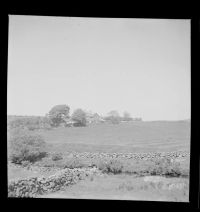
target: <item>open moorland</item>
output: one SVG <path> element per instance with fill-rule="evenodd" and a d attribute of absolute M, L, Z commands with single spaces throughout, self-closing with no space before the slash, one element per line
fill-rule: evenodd
<path fill-rule="evenodd" d="M 40 134 L 46 143 L 45 149 L 46 153 L 41 159 L 33 162 L 25 161 L 18 163 L 13 163 L 9 158 L 8 165 L 8 178 L 9 182 L 8 193 L 9 197 L 27 197 L 50 198 L 74 198 L 115 199 L 143 200 L 166 201 L 189 201 L 189 174 L 190 152 L 190 122 L 186 121 L 164 121 L 142 122 L 131 122 L 116 124 L 106 123 L 94 124 L 84 127 L 60 127 L 49 129 L 38 129 L 31 132 L 33 134 Z"/>

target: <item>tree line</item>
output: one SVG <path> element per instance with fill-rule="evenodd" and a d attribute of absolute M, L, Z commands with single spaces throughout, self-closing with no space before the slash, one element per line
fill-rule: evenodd
<path fill-rule="evenodd" d="M 46 116 L 51 120 L 51 124 L 56 127 L 64 123 L 65 126 L 71 125 L 72 124 L 74 126 L 86 126 L 88 122 L 104 122 L 108 121 L 114 124 L 117 124 L 121 122 L 122 121 L 129 121 L 136 120 L 131 117 L 130 113 L 126 112 L 125 111 L 123 115 L 122 118 L 116 110 L 114 110 L 110 111 L 107 115 L 108 116 L 104 116 L 104 117 L 97 114 L 98 113 L 89 114 L 85 111 L 79 108 L 74 111 L 71 116 L 69 115 L 70 109 L 71 108 L 67 105 L 57 105 L 53 107 Z M 137 119 L 138 121 L 140 120 L 138 119 Z"/>
<path fill-rule="evenodd" d="M 43 117 L 33 117 L 31 116 L 18 118 L 14 118 L 10 120 L 8 120 L 10 128 L 21 127 L 28 127 L 29 130 L 33 130 L 41 128 L 50 129 L 53 127 L 66 126 L 64 127 L 76 126 L 74 127 L 81 126 L 86 126 L 91 123 L 109 122 L 113 124 L 118 124 L 121 122 L 133 121 L 133 120 L 137 121 L 141 121 L 141 119 L 139 118 L 133 119 L 130 114 L 131 113 L 125 112 L 124 111 L 123 116 L 120 116 L 118 112 L 115 110 L 110 111 L 107 115 L 108 116 L 101 116 L 96 113 L 88 113 L 82 109 L 81 108 L 75 109 L 71 115 L 70 114 L 70 107 L 67 105 L 64 104 L 60 105 L 56 105 L 50 109 L 50 111 Z"/>

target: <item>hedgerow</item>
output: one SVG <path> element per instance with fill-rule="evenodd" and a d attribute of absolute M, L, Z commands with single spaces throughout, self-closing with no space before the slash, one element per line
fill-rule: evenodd
<path fill-rule="evenodd" d="M 140 176 L 151 175 L 159 175 L 175 177 L 182 176 L 186 177 L 189 176 L 189 169 L 187 169 L 181 166 L 180 163 L 176 162 L 171 162 L 170 159 L 166 158 L 161 158 L 163 159 L 158 159 L 146 161 L 142 160 L 133 160 L 113 159 L 104 159 L 93 161 L 92 164 L 101 170 L 105 173 L 110 173 L 117 174 L 121 173 L 132 174 Z"/>

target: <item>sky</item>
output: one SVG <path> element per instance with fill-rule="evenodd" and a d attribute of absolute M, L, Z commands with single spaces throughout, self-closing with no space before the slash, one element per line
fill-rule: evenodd
<path fill-rule="evenodd" d="M 134 117 L 140 117 L 144 120 L 181 120 L 190 118 L 191 101 L 190 78 L 191 73 L 190 66 L 190 19 L 156 19 L 114 18 L 92 18 L 70 17 L 36 16 L 9 15 L 8 67 L 7 115 L 37 115 L 42 116 L 49 112 L 54 105 L 65 104 L 70 106 L 70 115 L 75 109 L 79 108 L 105 115 L 112 110 L 117 110 L 121 116 L 126 110 Z"/>

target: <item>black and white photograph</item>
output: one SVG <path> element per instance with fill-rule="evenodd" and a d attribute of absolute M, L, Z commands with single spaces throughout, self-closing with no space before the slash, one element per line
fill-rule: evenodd
<path fill-rule="evenodd" d="M 9 15 L 8 36 L 7 100 L 7 148 L 8 198 L 82 199 L 145 201 L 168 202 L 189 202 L 191 123 L 191 19 L 127 18 L 53 16 L 31 15 Z"/>

